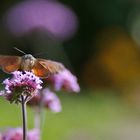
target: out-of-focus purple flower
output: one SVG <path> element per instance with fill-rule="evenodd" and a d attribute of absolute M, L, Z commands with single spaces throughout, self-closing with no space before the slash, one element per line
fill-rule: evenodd
<path fill-rule="evenodd" d="M 1 132 L 0 135 L 0 140 L 3 140 L 3 137 Z"/>
<path fill-rule="evenodd" d="M 3 133 L 1 139 L 0 140 L 23 140 L 23 132 L 22 128 L 10 128 L 5 132 Z M 29 130 L 27 134 L 27 140 L 40 140 L 40 134 L 38 129 L 31 129 L 33 130 Z"/>
<path fill-rule="evenodd" d="M 47 88 L 44 89 L 39 93 L 34 96 L 28 103 L 29 106 L 38 106 L 43 105 L 41 106 L 45 107 L 53 112 L 60 112 L 62 108 L 61 107 L 61 103 L 59 99 L 54 92 L 51 91 Z"/>
<path fill-rule="evenodd" d="M 57 38 L 58 39 L 66 39 L 72 36 L 75 32 L 77 28 L 77 18 L 73 11 L 71 9 L 64 5 L 58 2 L 54 1 L 35 0 L 31 0 L 29 1 L 25 1 L 18 4 L 11 8 L 7 13 L 5 17 L 6 24 L 8 28 L 11 32 L 12 33 L 17 36 L 21 36 L 30 31 L 34 29 L 43 29 L 45 30 L 53 36 Z"/>
<path fill-rule="evenodd" d="M 61 107 L 61 103 L 59 99 L 54 92 L 51 91 L 47 88 L 45 88 L 45 90 L 44 88 L 42 92 L 44 96 L 43 99 L 44 106 L 48 108 L 53 112 L 60 112 L 62 108 Z"/>
<path fill-rule="evenodd" d="M 22 140 L 23 136 L 23 134 L 22 130 L 23 132 L 22 128 L 9 128 L 3 135 L 2 140 Z"/>
<path fill-rule="evenodd" d="M 40 140 L 40 133 L 38 129 L 33 129 L 29 131 L 28 130 L 27 139 L 28 140 Z"/>
<path fill-rule="evenodd" d="M 35 94 L 36 92 L 42 88 L 41 83 L 42 85 L 42 81 L 38 78 L 40 77 L 35 76 L 33 73 L 25 71 L 23 72 L 19 71 L 15 71 L 12 73 L 13 75 L 11 79 L 8 78 L 3 81 L 3 83 L 5 86 L 5 91 L 2 91 L 1 94 L 3 93 L 3 97 L 4 95 L 8 100 L 12 101 L 10 102 L 17 101 L 19 99 L 21 94 L 26 96 L 31 96 Z"/>
<path fill-rule="evenodd" d="M 79 92 L 80 90 L 79 84 L 78 84 L 76 76 L 75 76 L 68 70 L 66 69 L 62 71 L 57 74 L 53 75 L 49 78 L 48 77 L 48 81 L 52 81 L 51 82 L 54 86 L 55 90 L 58 91 L 62 89 L 62 88 L 69 92 Z"/>

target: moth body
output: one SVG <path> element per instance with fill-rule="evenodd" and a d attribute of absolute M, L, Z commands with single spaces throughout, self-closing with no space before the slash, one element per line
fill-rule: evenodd
<path fill-rule="evenodd" d="M 26 71 L 31 71 L 33 67 L 35 64 L 36 59 L 30 54 L 27 54 L 23 56 L 22 55 L 21 60 L 20 69 Z"/>

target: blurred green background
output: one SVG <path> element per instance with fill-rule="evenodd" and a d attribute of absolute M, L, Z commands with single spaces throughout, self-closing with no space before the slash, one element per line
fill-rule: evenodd
<path fill-rule="evenodd" d="M 140 2 L 137 0 L 90 0 L 83 1 L 77 0 L 43 0 L 48 2 L 62 4 L 64 9 L 62 12 L 62 17 L 56 13 L 55 8 L 50 9 L 52 10 L 47 19 L 51 21 L 49 26 L 38 27 L 23 33 L 28 26 L 29 28 L 29 22 L 33 23 L 32 18 L 26 20 L 27 15 L 16 12 L 11 17 L 9 9 L 13 8 L 14 9 L 17 4 L 20 8 L 20 3 L 24 3 L 28 4 L 31 0 L 20 1 L 14 0 L 1 1 L 0 8 L 0 14 L 1 18 L 0 27 L 0 50 L 1 54 L 14 55 L 23 55 L 14 49 L 12 48 L 16 47 L 27 53 L 30 53 L 38 57 L 55 60 L 61 62 L 78 77 L 78 81 L 81 87 L 81 91 L 78 95 L 63 93 L 58 94 L 62 102 L 63 110 L 60 114 L 53 114 L 47 111 L 43 131 L 43 140 L 51 139 L 52 140 L 133 140 L 139 140 L 140 136 L 139 132 L 140 128 L 140 123 L 139 119 L 140 115 L 140 32 Z M 0 123 L 0 127 L 11 126 L 20 126 L 20 108 L 14 105 L 11 105 L 4 100 L 0 99 L 1 112 Z M 33 127 L 32 117 L 33 115 L 31 110 L 29 108 L 29 128 Z M 0 71 L 1 81 L 8 75 Z M 69 8 L 73 15 L 64 11 Z M 64 20 L 63 12 L 68 14 Z M 22 15 L 25 20 L 22 25 Z M 41 10 L 41 14 L 46 11 Z M 66 26 L 59 26 L 64 24 Z M 33 3 L 36 0 L 32 0 Z M 39 3 L 42 0 L 38 0 Z M 53 17 L 54 20 L 50 19 Z M 55 32 L 58 28 L 59 30 Z"/>

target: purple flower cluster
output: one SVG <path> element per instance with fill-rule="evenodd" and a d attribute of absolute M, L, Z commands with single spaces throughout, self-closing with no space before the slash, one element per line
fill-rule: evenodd
<path fill-rule="evenodd" d="M 3 133 L 1 133 L 1 139 L 0 140 L 23 140 L 23 133 L 22 128 L 9 128 L 8 130 Z M 27 135 L 27 139 L 30 140 L 39 140 L 40 138 L 39 130 L 37 129 L 31 129 L 33 130 L 28 131 Z"/>
<path fill-rule="evenodd" d="M 6 96 L 9 100 L 14 101 L 12 100 L 17 100 L 20 96 L 21 94 L 27 96 L 31 96 L 35 94 L 33 93 L 35 93 L 42 88 L 41 83 L 42 85 L 42 81 L 38 78 L 40 77 L 35 76 L 33 73 L 25 71 L 24 72 L 18 71 L 16 71 L 11 74 L 13 74 L 12 78 L 8 78 L 3 81 L 3 83 L 5 86 L 5 91 L 2 92 L 4 96 Z"/>
<path fill-rule="evenodd" d="M 21 36 L 35 29 L 40 29 L 47 32 L 48 34 L 49 32 L 52 37 L 52 34 L 55 38 L 60 39 L 67 39 L 74 35 L 74 34 L 77 29 L 77 18 L 74 12 L 68 7 L 60 3 L 55 1 L 35 0 L 28 0 L 30 1 L 25 1 L 18 4 L 12 7 L 7 13 L 5 17 L 5 22 L 7 26 L 7 27 L 12 34 L 16 36 Z"/>
<path fill-rule="evenodd" d="M 13 75 L 13 76 L 10 80 L 9 78 L 3 81 L 3 84 L 5 84 L 5 88 L 7 93 L 12 93 L 15 89 L 19 87 L 20 88 L 25 88 L 25 92 L 24 90 L 25 93 L 28 92 L 30 93 L 37 89 L 41 89 L 42 87 L 41 88 L 42 81 L 38 78 L 40 77 L 35 76 L 33 73 L 25 71 L 24 72 L 18 71 L 16 71 L 12 73 Z"/>
<path fill-rule="evenodd" d="M 57 74 L 51 76 L 48 80 L 48 81 L 52 81 L 51 82 L 54 86 L 55 90 L 58 91 L 62 89 L 64 89 L 69 92 L 79 92 L 80 90 L 79 84 L 78 84 L 76 76 L 75 76 L 68 70 L 66 69 L 62 71 Z"/>
<path fill-rule="evenodd" d="M 60 112 L 61 110 L 61 103 L 59 99 L 54 92 L 50 91 L 50 89 L 46 88 L 44 89 L 34 96 L 28 103 L 29 106 L 38 106 L 43 105 L 41 106 L 45 107 L 51 111 L 57 113 L 55 112 Z"/>
<path fill-rule="evenodd" d="M 51 91 L 47 88 L 42 91 L 42 92 L 44 96 L 43 99 L 44 106 L 51 110 L 53 112 L 60 112 L 61 110 L 61 103 L 59 99 L 54 92 Z"/>
<path fill-rule="evenodd" d="M 6 132 L 5 131 L 3 135 L 2 133 L 2 140 L 22 140 L 23 135 L 22 137 L 23 133 L 22 135 L 22 128 L 9 128 Z"/>
<path fill-rule="evenodd" d="M 30 140 L 40 140 L 40 131 L 37 129 L 33 129 L 29 131 L 28 132 L 27 139 Z"/>

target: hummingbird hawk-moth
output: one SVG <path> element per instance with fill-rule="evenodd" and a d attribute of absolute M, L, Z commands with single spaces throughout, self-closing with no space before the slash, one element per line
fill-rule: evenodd
<path fill-rule="evenodd" d="M 0 66 L 4 72 L 9 73 L 10 73 L 17 70 L 25 71 L 29 71 L 33 72 L 36 76 L 43 78 L 47 77 L 48 75 L 56 73 L 64 69 L 64 67 L 61 63 L 49 60 L 38 58 L 33 57 L 31 54 L 26 54 L 20 57 L 21 56 L 18 56 L 1 55 L 0 56 Z"/>

